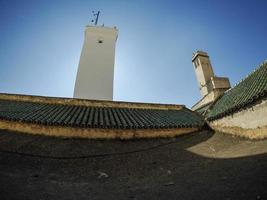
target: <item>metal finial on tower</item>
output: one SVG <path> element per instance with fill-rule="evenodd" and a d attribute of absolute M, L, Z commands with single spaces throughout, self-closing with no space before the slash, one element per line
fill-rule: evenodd
<path fill-rule="evenodd" d="M 99 17 L 100 11 L 99 11 L 95 13 L 95 11 L 92 11 L 94 19 L 90 21 L 93 23 L 94 23 L 95 27 L 97 25 Z"/>

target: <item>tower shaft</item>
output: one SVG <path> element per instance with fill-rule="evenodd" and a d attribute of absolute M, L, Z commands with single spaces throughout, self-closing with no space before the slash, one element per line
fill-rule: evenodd
<path fill-rule="evenodd" d="M 197 51 L 197 52 L 193 54 L 193 56 L 192 60 L 195 70 L 196 75 L 198 82 L 201 95 L 204 97 L 212 92 L 217 91 L 215 92 L 219 95 L 223 93 L 223 92 L 230 88 L 230 83 L 228 78 L 224 77 L 219 77 L 215 76 L 213 70 L 209 57 L 207 53 L 202 51 Z"/>
<path fill-rule="evenodd" d="M 113 100 L 113 91 L 114 69 L 115 52 L 115 48 L 118 32 L 116 28 L 103 27 L 93 26 L 87 26 L 85 32 L 85 37 L 80 59 L 75 85 L 74 94 L 74 98 L 90 99 L 101 100 Z"/>

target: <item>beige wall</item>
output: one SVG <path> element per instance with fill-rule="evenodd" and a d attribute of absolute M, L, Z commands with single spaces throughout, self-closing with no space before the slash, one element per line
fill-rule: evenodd
<path fill-rule="evenodd" d="M 229 89 L 230 87 L 230 83 L 228 78 L 224 77 L 212 77 L 211 80 L 212 86 L 214 89 L 221 88 Z"/>
<path fill-rule="evenodd" d="M 115 138 L 124 139 L 147 138 L 171 137 L 174 137 L 180 135 L 192 133 L 201 130 L 201 128 L 181 128 L 159 129 L 108 129 L 86 128 L 78 128 L 63 126 L 51 126 L 47 125 L 26 123 L 9 121 L 4 120 L 0 120 L 0 129 L 8 130 L 13 131 L 17 131 L 23 133 L 38 135 L 52 136 L 70 138 L 79 138 L 102 139 L 117 139 Z"/>
<path fill-rule="evenodd" d="M 267 138 L 267 100 L 264 100 L 251 107 L 244 110 L 242 110 L 231 115 L 224 117 L 220 119 L 209 122 L 209 125 L 215 130 L 223 132 L 246 137 L 251 138 Z"/>

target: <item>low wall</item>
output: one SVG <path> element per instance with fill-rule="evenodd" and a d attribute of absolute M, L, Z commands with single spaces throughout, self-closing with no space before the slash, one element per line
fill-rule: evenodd
<path fill-rule="evenodd" d="M 9 94 L 0 93 L 0 99 L 4 100 L 21 101 L 26 101 L 40 103 L 55 104 L 70 105 L 85 106 L 102 107 L 106 107 L 127 108 L 132 108 L 149 109 L 170 110 L 179 110 L 185 107 L 184 105 L 164 104 L 143 103 L 127 102 L 118 101 L 86 100 L 84 99 L 66 98 L 51 97 L 37 96 L 27 95 Z"/>
<path fill-rule="evenodd" d="M 59 126 L 52 126 L 37 124 L 26 123 L 9 121 L 5 120 L 0 120 L 0 129 L 8 130 L 37 135 L 54 136 L 60 137 L 75 138 L 79 138 L 102 139 L 113 139 L 117 138 L 122 139 L 148 138 L 169 137 L 173 137 L 194 132 L 200 130 L 200 128 L 182 128 L 160 129 L 110 129 L 88 128 L 79 128 Z"/>
<path fill-rule="evenodd" d="M 258 139 L 267 138 L 267 101 L 266 99 L 255 103 L 255 104 L 247 108 L 228 116 L 223 117 L 223 118 L 208 122 L 209 126 L 214 130 L 235 135 L 246 137 L 252 139 Z"/>
<path fill-rule="evenodd" d="M 203 107 L 208 104 L 215 101 L 224 93 L 225 89 L 214 89 L 214 90 L 210 92 L 210 93 L 205 96 L 194 105 L 193 105 L 191 109 L 194 111 L 202 107 Z"/>

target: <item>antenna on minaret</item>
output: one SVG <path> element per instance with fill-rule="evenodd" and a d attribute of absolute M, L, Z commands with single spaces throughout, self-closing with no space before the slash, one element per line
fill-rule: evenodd
<path fill-rule="evenodd" d="M 94 19 L 90 21 L 93 23 L 94 23 L 95 27 L 97 25 L 99 17 L 100 11 L 99 11 L 95 13 L 95 11 L 92 11 Z"/>

